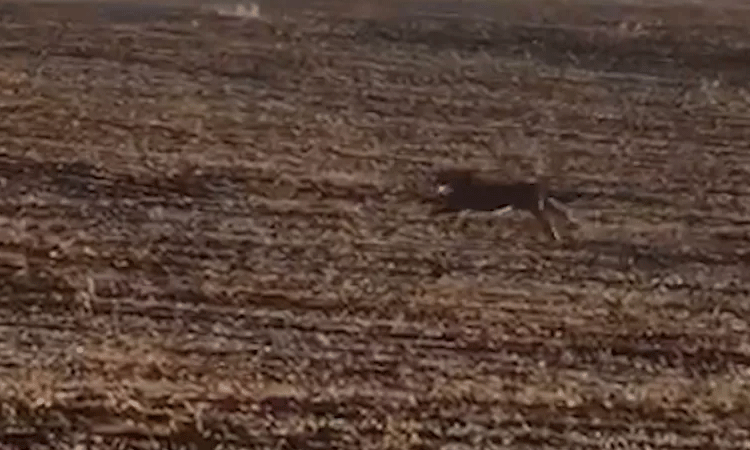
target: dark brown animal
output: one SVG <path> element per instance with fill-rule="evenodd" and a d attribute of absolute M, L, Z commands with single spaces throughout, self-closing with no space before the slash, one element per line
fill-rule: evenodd
<path fill-rule="evenodd" d="M 532 182 L 521 181 L 505 183 L 480 177 L 475 173 L 467 170 L 454 169 L 441 172 L 437 175 L 437 192 L 441 199 L 441 205 L 432 212 L 437 214 L 446 213 L 459 213 L 459 218 L 463 218 L 472 211 L 492 212 L 497 215 L 502 215 L 514 210 L 523 210 L 531 212 L 540 223 L 551 238 L 556 241 L 560 240 L 559 233 L 550 219 L 549 211 L 563 218 L 568 222 L 577 226 L 577 222 L 567 207 L 549 194 L 548 183 L 543 179 Z"/>

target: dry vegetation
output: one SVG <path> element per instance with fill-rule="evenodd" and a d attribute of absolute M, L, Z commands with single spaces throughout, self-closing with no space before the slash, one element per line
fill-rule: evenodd
<path fill-rule="evenodd" d="M 482 5 L 429 2 L 285 2 L 260 6 L 261 18 L 226 14 L 246 9 L 63 2 L 0 5 L 0 318 L 0 441 L 19 448 L 70 448 L 87 440 L 98 448 L 154 448 L 189 442 L 194 448 L 457 449 L 605 448 L 734 449 L 750 447 L 750 305 L 750 147 L 750 10 L 726 1 L 702 5 L 500 1 Z M 538 233 L 532 217 L 520 214 L 499 219 L 475 218 L 456 228 L 451 217 L 431 220 L 421 197 L 432 170 L 448 164 L 499 165 L 487 150 L 520 131 L 532 136 L 551 162 L 556 187 L 568 193 L 584 224 L 574 241 L 551 245 Z M 501 174 L 528 171 L 537 155 L 512 143 L 502 151 Z"/>

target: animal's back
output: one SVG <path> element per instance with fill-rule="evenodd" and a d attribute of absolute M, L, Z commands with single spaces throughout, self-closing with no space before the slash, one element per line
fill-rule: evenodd
<path fill-rule="evenodd" d="M 531 182 L 518 181 L 509 183 L 489 182 L 480 182 L 474 185 L 476 192 L 488 210 L 498 209 L 507 206 L 511 206 L 517 209 L 532 209 L 537 202 L 540 194 L 538 184 Z"/>

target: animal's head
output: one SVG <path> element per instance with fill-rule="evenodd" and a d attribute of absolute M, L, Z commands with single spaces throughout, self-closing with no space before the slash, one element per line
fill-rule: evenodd
<path fill-rule="evenodd" d="M 444 196 L 448 195 L 463 187 L 470 185 L 473 179 L 472 171 L 465 169 L 446 169 L 437 173 L 436 178 L 436 190 L 439 195 Z"/>

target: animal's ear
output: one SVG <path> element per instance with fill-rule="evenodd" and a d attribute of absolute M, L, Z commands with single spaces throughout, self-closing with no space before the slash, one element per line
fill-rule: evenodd
<path fill-rule="evenodd" d="M 440 184 L 447 183 L 456 179 L 457 175 L 458 169 L 452 168 L 443 168 L 437 172 L 436 177 L 436 181 Z"/>
<path fill-rule="evenodd" d="M 443 169 L 436 172 L 435 176 L 435 180 L 438 182 L 441 182 L 445 180 L 447 172 Z"/>

